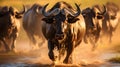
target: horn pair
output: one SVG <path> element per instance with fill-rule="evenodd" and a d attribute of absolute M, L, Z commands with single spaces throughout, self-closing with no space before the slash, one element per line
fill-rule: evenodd
<path fill-rule="evenodd" d="M 49 12 L 46 12 L 46 7 L 50 4 L 46 4 L 42 9 L 42 12 L 45 17 L 52 16 L 59 14 L 61 10 L 58 8 L 55 9 Z M 65 8 L 64 9 L 66 12 L 74 17 L 76 17 L 80 15 L 81 11 L 79 7 L 79 4 L 78 6 L 75 2 L 75 4 L 77 8 L 77 12 L 75 14 L 72 10 Z"/>

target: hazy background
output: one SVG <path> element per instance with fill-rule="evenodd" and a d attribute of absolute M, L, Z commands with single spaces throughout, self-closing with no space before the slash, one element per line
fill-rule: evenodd
<path fill-rule="evenodd" d="M 112 2 L 116 3 L 120 8 L 120 0 L 0 0 L 0 6 L 6 6 L 4 5 L 11 6 L 12 6 L 18 9 L 19 10 L 23 9 L 22 5 L 29 6 L 33 5 L 35 3 L 39 3 L 40 5 L 44 5 L 48 3 L 50 3 L 48 8 L 48 10 L 50 6 L 51 8 L 56 2 L 60 1 L 64 1 L 70 4 L 74 7 L 75 7 L 74 3 L 81 4 L 81 9 L 85 9 L 86 7 L 90 7 L 96 4 L 102 4 L 100 5 L 105 4 L 107 3 L 105 2 Z M 92 53 L 90 52 L 91 50 L 87 48 L 91 48 L 91 45 L 87 44 L 89 45 L 84 45 L 84 43 L 80 44 L 82 45 L 78 47 L 74 50 L 76 50 L 75 54 L 77 55 L 76 59 L 80 58 L 81 59 L 86 58 L 86 59 L 90 58 L 90 59 L 94 57 L 94 59 L 97 53 L 97 57 L 100 53 L 107 51 L 113 51 L 119 53 L 120 53 L 120 23 L 117 28 L 117 29 L 113 35 L 113 39 L 112 37 L 113 42 L 111 44 L 107 43 L 106 44 L 106 40 L 102 40 L 105 42 L 101 44 L 101 42 L 98 46 L 98 47 L 94 53 L 92 51 Z M 21 28 L 19 34 L 20 32 L 18 39 L 17 37 L 17 42 L 16 46 L 17 48 L 23 50 L 21 51 L 29 50 L 28 46 L 29 48 L 30 46 L 28 44 L 29 40 L 28 42 L 28 37 L 27 37 L 25 32 L 22 27 L 22 20 L 21 23 Z M 47 46 L 45 43 L 44 49 L 48 49 L 45 47 Z M 43 54 L 47 56 L 47 51 L 46 54 Z M 45 50 L 40 49 L 43 51 Z"/>
<path fill-rule="evenodd" d="M 28 6 L 34 5 L 32 4 L 37 3 L 41 5 L 45 5 L 45 4 L 49 3 L 48 9 L 53 6 L 56 2 L 60 1 L 64 1 L 70 4 L 74 7 L 75 7 L 74 3 L 81 4 L 80 8 L 81 6 L 81 10 L 86 8 L 87 7 L 91 7 L 96 4 L 101 4 L 99 5 L 106 4 L 106 2 L 112 2 L 116 3 L 120 8 L 120 0 L 0 0 L 0 6 L 7 6 L 5 5 L 10 6 L 12 6 L 18 9 L 18 10 L 22 10 L 23 8 L 22 4 L 23 5 Z M 120 30 L 120 23 L 119 26 L 118 26 L 116 31 L 113 35 L 113 40 L 112 38 L 113 42 L 112 43 L 113 45 L 108 44 L 106 45 L 102 45 L 98 46 L 101 47 L 104 48 L 102 47 L 108 48 L 108 46 L 113 48 L 114 46 L 118 46 L 114 48 L 116 49 L 117 48 L 119 50 L 120 45 L 119 47 L 120 43 L 120 34 L 119 36 Z M 21 22 L 21 28 L 19 33 L 20 33 L 18 38 L 17 39 L 17 43 L 23 43 L 28 42 L 28 37 L 27 37 L 25 32 L 22 27 L 22 20 Z"/>

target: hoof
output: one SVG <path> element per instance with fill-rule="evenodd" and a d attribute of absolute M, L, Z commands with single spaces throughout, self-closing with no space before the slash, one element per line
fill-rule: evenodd
<path fill-rule="evenodd" d="M 49 52 L 48 54 L 50 59 L 53 61 L 55 61 L 55 58 L 53 52 Z"/>
<path fill-rule="evenodd" d="M 11 50 L 12 52 L 17 53 L 18 51 L 14 48 L 15 49 Z"/>

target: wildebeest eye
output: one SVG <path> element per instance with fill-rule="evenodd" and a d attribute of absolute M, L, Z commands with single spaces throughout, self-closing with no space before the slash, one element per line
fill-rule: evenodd
<path fill-rule="evenodd" d="M 20 15 L 16 15 L 14 16 L 18 19 L 22 18 L 22 16 Z"/>
<path fill-rule="evenodd" d="M 45 22 L 50 24 L 54 22 L 54 19 L 52 18 L 44 18 L 41 20 L 45 21 Z"/>
<path fill-rule="evenodd" d="M 103 19 L 104 17 L 100 15 L 99 16 L 98 14 L 97 19 Z"/>
<path fill-rule="evenodd" d="M 68 21 L 67 19 L 68 23 L 75 23 L 78 19 L 79 21 L 79 18 L 73 17 L 68 17 Z"/>
<path fill-rule="evenodd" d="M 113 20 L 117 18 L 114 16 L 109 17 Z"/>

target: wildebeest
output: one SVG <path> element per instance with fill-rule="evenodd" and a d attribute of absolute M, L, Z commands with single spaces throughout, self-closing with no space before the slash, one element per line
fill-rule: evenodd
<path fill-rule="evenodd" d="M 41 19 L 44 16 L 41 14 L 41 8 L 43 7 L 40 5 L 39 4 L 35 4 L 29 9 L 25 13 L 23 17 L 23 27 L 27 34 L 27 36 L 29 37 L 30 40 L 30 42 L 33 42 L 29 44 L 34 44 L 34 46 L 33 47 L 36 48 L 36 46 L 38 47 L 38 42 L 37 42 L 38 41 L 36 37 L 38 37 L 39 39 L 41 39 L 41 42 L 39 43 L 39 46 L 44 43 L 45 41 L 44 37 L 42 36 L 42 32 L 41 32 Z M 35 37 L 36 36 L 36 37 Z"/>
<path fill-rule="evenodd" d="M 85 32 L 85 24 L 83 16 L 81 15 L 81 11 L 78 5 L 76 3 L 75 5 L 77 8 L 76 12 L 72 7 L 72 6 L 65 2 L 61 1 L 62 2 L 57 2 L 52 8 L 47 11 L 46 10 L 46 6 L 47 8 L 48 4 L 45 5 L 42 10 L 42 14 L 46 17 L 41 20 L 45 21 L 44 23 L 43 21 L 42 28 L 43 34 L 45 37 L 47 39 L 49 52 L 48 51 L 49 58 L 53 61 L 55 61 L 54 51 L 53 53 L 54 48 L 57 48 L 58 50 L 59 51 L 64 48 L 65 48 L 66 54 L 67 52 L 65 59 L 64 58 L 63 63 L 72 63 L 72 53 L 75 47 L 77 47 L 81 42 L 84 36 Z M 59 52 L 60 54 L 62 53 L 60 52 Z"/>
<path fill-rule="evenodd" d="M 110 43 L 113 35 L 113 33 L 116 29 L 118 25 L 120 17 L 120 13 L 119 8 L 116 4 L 111 2 L 107 2 L 105 6 L 106 6 L 107 10 L 106 15 L 105 13 L 104 18 L 101 25 L 102 26 L 101 29 L 102 27 L 101 36 L 102 38 L 104 35 L 108 36 L 109 40 Z"/>
<path fill-rule="evenodd" d="M 12 7 L 5 6 L 1 6 L 3 7 L 0 7 L 0 35 L 1 45 L 3 43 L 4 46 L 7 52 L 9 51 L 13 51 L 15 47 L 16 38 L 18 37 L 18 32 L 20 27 L 20 23 L 19 20 L 22 16 L 22 15 L 25 11 L 25 7 L 23 11 L 19 12 L 18 11 L 18 10 Z M 9 42 L 8 44 L 6 40 L 9 40 L 7 39 L 12 40 L 12 44 L 10 46 Z"/>
<path fill-rule="evenodd" d="M 93 46 L 94 49 L 95 45 L 97 42 L 99 38 L 101 29 L 100 24 L 101 22 L 102 24 L 102 20 L 104 16 L 104 15 L 106 12 L 106 8 L 104 5 L 103 7 L 100 5 L 95 5 L 91 8 L 89 7 L 83 10 L 82 13 L 82 14 L 84 17 L 86 25 L 86 33 L 84 37 L 84 42 L 87 43 L 88 43 L 88 39 L 87 41 L 88 38 L 90 42 Z"/>

